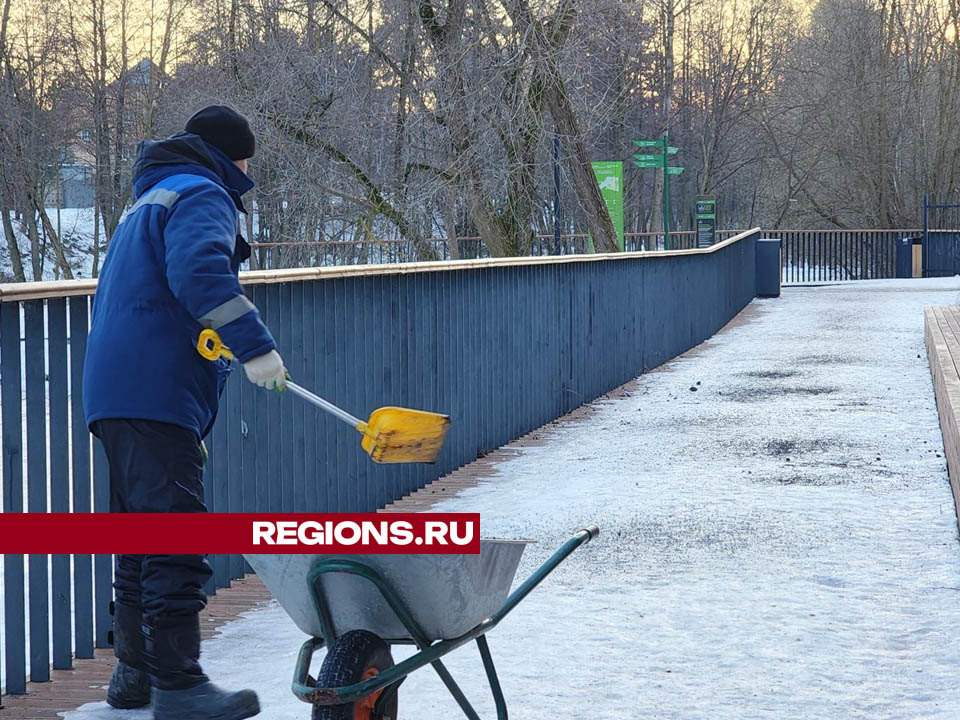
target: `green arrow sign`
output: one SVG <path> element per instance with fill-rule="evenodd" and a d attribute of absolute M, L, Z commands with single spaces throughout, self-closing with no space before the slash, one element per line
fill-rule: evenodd
<path fill-rule="evenodd" d="M 667 170 L 668 174 L 673 175 L 679 175 L 684 171 L 684 167 L 668 167 Z"/>
<path fill-rule="evenodd" d="M 668 154 L 673 155 L 677 154 L 679 148 L 671 146 L 668 146 L 667 149 Z"/>
<path fill-rule="evenodd" d="M 644 161 L 634 161 L 635 166 L 642 168 L 658 168 L 663 165 L 658 161 Z"/>
<path fill-rule="evenodd" d="M 646 161 L 650 161 L 661 162 L 662 155 L 648 154 L 634 154 L 632 157 L 641 162 Z"/>
<path fill-rule="evenodd" d="M 648 148 L 663 147 L 663 140 L 635 140 L 634 143 L 639 147 L 644 148 Z"/>

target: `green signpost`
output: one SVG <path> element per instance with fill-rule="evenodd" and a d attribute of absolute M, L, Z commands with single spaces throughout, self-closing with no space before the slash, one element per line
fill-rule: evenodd
<path fill-rule="evenodd" d="M 670 218 L 669 176 L 682 174 L 684 167 L 668 166 L 669 156 L 677 154 L 679 148 L 668 145 L 668 133 L 665 131 L 661 139 L 649 139 L 635 140 L 633 144 L 644 149 L 657 149 L 661 152 L 654 154 L 633 154 L 634 165 L 640 168 L 661 168 L 663 173 L 663 200 L 664 248 L 669 250 Z"/>
<path fill-rule="evenodd" d="M 607 206 L 610 217 L 616 231 L 619 248 L 624 250 L 624 216 L 623 193 L 623 163 L 619 161 L 611 161 L 609 162 L 593 162 L 592 166 L 602 195 Z"/>

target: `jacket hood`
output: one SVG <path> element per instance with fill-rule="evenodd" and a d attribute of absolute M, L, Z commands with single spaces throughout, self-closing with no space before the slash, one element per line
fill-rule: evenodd
<path fill-rule="evenodd" d="M 138 146 L 132 174 L 134 193 L 138 197 L 159 181 L 172 175 L 185 173 L 200 175 L 217 183 L 226 189 L 241 212 L 246 212 L 239 197 L 254 187 L 253 181 L 247 176 L 222 152 L 207 143 L 197 135 L 183 132 L 161 140 L 144 140 Z"/>

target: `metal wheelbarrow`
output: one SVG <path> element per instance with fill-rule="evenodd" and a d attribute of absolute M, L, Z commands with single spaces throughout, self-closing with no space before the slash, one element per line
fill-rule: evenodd
<path fill-rule="evenodd" d="M 481 540 L 479 555 L 248 555 L 248 562 L 301 630 L 312 637 L 303 644 L 296 663 L 292 688 L 296 697 L 313 706 L 312 720 L 397 720 L 397 688 L 411 672 L 431 664 L 468 719 L 481 720 L 440 658 L 472 640 L 476 641 L 500 720 L 508 720 L 506 703 L 485 636 L 573 551 L 599 534 L 597 526 L 588 526 L 571 537 L 507 597 L 527 540 Z M 395 665 L 389 647 L 397 644 L 415 644 L 419 652 Z M 310 676 L 311 657 L 324 645 L 330 646 L 316 679 Z"/>

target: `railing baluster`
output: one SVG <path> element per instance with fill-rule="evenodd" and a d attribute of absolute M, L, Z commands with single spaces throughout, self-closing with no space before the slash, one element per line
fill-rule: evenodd
<path fill-rule="evenodd" d="M 839 236 L 841 241 L 839 255 L 839 263 L 841 271 L 841 280 L 849 280 L 849 275 L 847 267 L 847 251 L 849 238 L 846 234 L 842 234 Z"/>
<path fill-rule="evenodd" d="M 375 361 L 375 342 L 373 334 L 365 330 L 374 325 L 373 315 L 377 310 L 377 301 L 374 291 L 373 277 L 368 276 L 356 278 L 354 285 L 356 310 L 353 312 L 358 342 L 356 353 L 371 367 Z M 375 483 L 376 472 L 361 454 L 358 460 L 358 473 L 357 480 L 360 491 L 363 511 L 372 511 L 378 508 L 378 490 Z M 375 406 L 373 397 L 375 381 L 369 372 L 364 374 L 357 386 L 351 403 L 362 416 Z"/>
<path fill-rule="evenodd" d="M 221 421 L 215 423 L 207 437 L 209 459 L 204 470 L 204 491 L 208 512 L 228 512 L 229 459 L 226 444 L 226 423 Z M 229 557 L 223 553 L 209 556 L 208 560 L 213 570 L 213 595 L 220 589 L 229 588 Z M 223 397 L 222 418 L 229 418 L 231 409 L 229 397 Z"/>
<path fill-rule="evenodd" d="M 71 298 L 69 304 L 70 328 L 71 455 L 73 479 L 73 512 L 88 513 L 92 511 L 91 479 L 91 437 L 87 428 L 82 403 L 83 362 L 86 349 L 89 319 L 88 314 L 89 299 L 85 296 Z M 74 622 L 75 654 L 76 658 L 90 658 L 94 657 L 93 602 L 93 568 L 91 555 L 75 555 L 73 559 L 74 567 Z"/>
<path fill-rule="evenodd" d="M 296 403 L 290 402 L 290 397 L 281 397 L 274 392 L 279 410 L 280 424 L 278 428 L 283 442 L 277 444 L 275 452 L 279 455 L 280 474 L 275 478 L 281 488 L 281 512 L 296 512 L 295 494 L 296 493 L 294 448 L 291 443 L 295 442 L 297 429 L 294 420 L 294 408 Z M 270 327 L 275 332 L 281 355 L 285 358 L 296 355 L 292 320 L 294 307 L 292 283 L 282 283 L 275 287 L 274 295 L 279 301 L 278 311 L 279 316 Z"/>
<path fill-rule="evenodd" d="M 345 382 L 350 358 L 346 354 L 347 315 L 346 302 L 346 282 L 339 278 L 332 282 L 333 295 L 331 307 L 334 311 L 333 324 L 335 340 L 333 344 L 334 362 L 330 369 L 334 374 L 334 380 L 330 388 L 332 403 L 343 406 L 346 398 Z M 347 438 L 340 428 L 331 425 L 330 433 L 334 440 L 335 455 L 332 467 L 332 479 L 337 483 L 337 495 L 338 509 L 345 512 L 357 512 L 358 508 L 355 499 L 357 492 L 354 479 L 349 472 Z"/>
<path fill-rule="evenodd" d="M 243 508 L 243 492 L 244 472 L 242 446 L 242 416 L 241 403 L 242 383 L 247 383 L 242 368 L 238 362 L 235 367 L 223 393 L 229 400 L 231 410 L 224 423 L 226 431 L 226 451 L 228 458 L 228 474 L 225 480 L 228 490 L 228 512 L 241 512 Z M 244 561 L 241 555 L 229 555 L 229 580 L 241 579 L 244 574 Z"/>
<path fill-rule="evenodd" d="M 266 422 L 260 429 L 259 447 L 280 447 L 283 436 L 279 398 L 278 393 L 264 393 Z M 267 484 L 269 496 L 268 512 L 278 512 L 282 511 L 283 491 L 281 472 L 281 461 L 278 451 L 267 453 L 267 475 L 260 480 Z M 258 305 L 266 324 L 272 331 L 281 355 L 286 351 L 284 339 L 281 335 L 280 310 L 280 303 L 277 291 L 278 285 L 270 289 L 274 292 L 264 292 Z"/>
<path fill-rule="evenodd" d="M 69 433 L 68 412 L 67 354 L 67 335 L 66 298 L 56 298 L 48 301 L 49 415 L 51 445 L 49 450 L 50 458 L 50 486 L 51 496 L 50 511 L 56 513 L 70 512 L 70 488 L 68 442 Z M 72 598 L 70 556 L 66 554 L 58 554 L 51 557 L 52 574 L 53 664 L 54 669 L 69 669 L 72 665 L 71 611 Z"/>
<path fill-rule="evenodd" d="M 365 308 L 366 321 L 365 326 L 371 330 L 366 333 L 366 343 L 370 359 L 370 367 L 366 409 L 378 407 L 389 404 L 384 394 L 384 342 L 381 332 L 373 331 L 374 328 L 382 328 L 386 320 L 386 306 L 384 292 L 385 278 L 381 275 L 373 275 L 368 280 L 368 288 L 366 294 L 368 302 Z M 381 507 L 393 500 L 387 488 L 387 479 L 390 473 L 389 468 L 366 463 L 370 474 L 376 507 Z"/>
<path fill-rule="evenodd" d="M 112 581 L 113 555 L 95 555 L 94 562 L 95 603 L 94 607 L 95 623 L 95 647 L 100 648 L 109 648 L 108 634 L 112 628 L 112 618 L 108 609 L 113 597 Z M 110 511 L 110 493 L 109 468 L 102 444 L 97 441 L 94 445 L 93 512 L 105 513 Z"/>
<path fill-rule="evenodd" d="M 867 262 L 867 245 L 864 241 L 862 231 L 857 233 L 860 239 L 860 277 L 865 280 L 865 279 L 869 278 L 869 270 Z"/>
<path fill-rule="evenodd" d="M 48 513 L 46 418 L 45 335 L 44 300 L 31 300 L 24 303 L 25 360 L 26 398 L 28 511 L 32 513 Z M 28 557 L 29 569 L 29 604 L 30 676 L 32 682 L 49 681 L 50 661 L 49 642 L 48 555 L 32 554 Z"/>
<path fill-rule="evenodd" d="M 801 283 L 803 279 L 803 267 L 805 262 L 803 254 L 802 232 L 798 231 L 794 233 L 795 237 L 796 256 L 795 265 L 795 282 Z"/>
<path fill-rule="evenodd" d="M 208 453 L 208 458 L 203 468 L 203 478 L 204 504 L 208 512 L 217 512 L 216 480 L 216 473 L 215 469 L 220 460 L 220 454 L 217 445 L 216 425 L 214 431 L 210 432 L 202 441 L 205 445 Z M 205 593 L 209 596 L 214 596 L 220 586 L 217 574 L 217 556 L 210 554 L 206 558 L 212 569 L 213 573 L 206 583 L 204 589 Z"/>
<path fill-rule="evenodd" d="M 820 234 L 814 231 L 810 231 L 810 252 L 813 253 L 813 282 L 819 282 L 820 278 Z"/>
<path fill-rule="evenodd" d="M 811 248 L 814 256 L 813 275 L 813 281 L 818 282 L 822 280 L 821 272 L 822 264 L 820 234 L 812 230 L 810 233 Z"/>
<path fill-rule="evenodd" d="M 836 281 L 836 245 L 838 237 L 835 233 L 830 233 L 824 232 L 825 258 L 825 265 L 824 276 L 826 281 L 831 282 Z"/>
<path fill-rule="evenodd" d="M 803 254 L 804 258 L 802 282 L 809 282 L 809 277 L 810 260 L 809 251 L 809 244 L 806 232 L 801 232 L 803 248 Z"/>
<path fill-rule="evenodd" d="M 24 451 L 23 442 L 21 336 L 21 305 L 15 302 L 0 303 L 0 356 L 3 366 L 0 376 L 0 401 L 2 405 L 3 457 L 3 512 L 23 513 L 23 473 Z M 3 587 L 5 644 L 6 688 L 8 693 L 19 694 L 26 692 L 26 637 L 25 626 L 24 555 L 4 555 L 4 580 Z"/>
<path fill-rule="evenodd" d="M 258 392 L 259 388 L 248 386 L 248 394 L 252 394 L 253 417 L 247 423 L 247 436 L 244 443 L 254 446 L 252 452 L 255 458 L 254 505 L 257 511 L 275 512 L 277 508 L 272 505 L 272 492 L 275 476 L 270 474 L 269 461 L 273 454 L 257 451 L 265 447 L 271 447 L 269 433 L 268 404 L 272 399 L 268 393 Z M 263 319 L 267 319 L 267 286 L 259 285 L 250 289 L 251 298 L 262 314 Z"/>
<path fill-rule="evenodd" d="M 303 456 L 304 460 L 304 511 L 313 512 L 324 512 L 318 501 L 319 484 L 326 480 L 318 471 L 318 438 L 316 434 L 316 419 L 317 409 L 303 403 L 300 419 L 304 440 Z M 316 281 L 303 282 L 301 308 L 299 322 L 303 334 L 301 340 L 301 358 L 299 375 L 309 388 L 317 387 L 314 374 L 319 362 L 316 346 L 316 338 L 319 332 L 315 311 Z M 375 367 L 374 372 L 380 371 Z"/>

